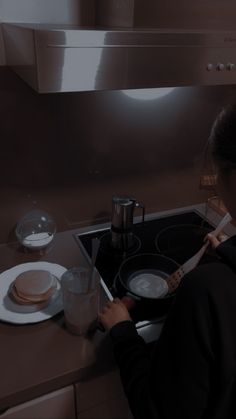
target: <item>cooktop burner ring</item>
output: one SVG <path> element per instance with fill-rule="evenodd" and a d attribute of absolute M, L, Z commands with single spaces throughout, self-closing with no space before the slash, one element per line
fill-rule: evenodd
<path fill-rule="evenodd" d="M 131 248 L 126 250 L 120 249 L 116 249 L 112 247 L 111 242 L 111 233 L 110 231 L 103 234 L 100 238 L 100 251 L 106 254 L 108 254 L 114 256 L 122 256 L 126 255 L 129 256 L 133 255 L 139 251 L 141 247 L 141 241 L 134 233 L 133 236 L 133 244 Z"/>
<path fill-rule="evenodd" d="M 204 238 L 211 230 L 210 228 L 201 225 L 193 224 L 177 224 L 175 225 L 171 225 L 159 231 L 155 238 L 155 244 L 157 251 L 163 254 L 171 255 L 173 253 L 177 255 L 185 254 L 186 260 L 194 254 L 200 249 L 204 242 L 203 243 Z"/>

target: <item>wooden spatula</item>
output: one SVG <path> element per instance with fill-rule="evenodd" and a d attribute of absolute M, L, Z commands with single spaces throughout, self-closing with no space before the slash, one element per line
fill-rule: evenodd
<path fill-rule="evenodd" d="M 198 252 L 189 259 L 174 272 L 166 281 L 168 285 L 168 293 L 173 293 L 177 288 L 181 280 L 185 274 L 186 274 L 196 267 L 206 250 L 209 245 L 209 244 L 208 240 L 201 248 Z M 231 214 L 227 213 L 220 222 L 216 228 L 216 229 L 210 233 L 216 237 L 221 231 L 232 219 Z"/>

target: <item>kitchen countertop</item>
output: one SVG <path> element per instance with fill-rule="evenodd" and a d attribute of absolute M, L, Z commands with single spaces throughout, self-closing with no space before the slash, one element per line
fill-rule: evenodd
<path fill-rule="evenodd" d="M 50 319 L 36 324 L 20 325 L 14 325 L 0 321 L 0 369 L 1 373 L 0 388 L 0 410 L 16 405 L 80 380 L 100 371 L 105 372 L 115 366 L 110 345 L 110 340 L 106 333 L 97 331 L 88 339 L 69 333 L 65 327 L 63 312 Z M 1 254 L 1 271 L 21 263 L 42 260 L 60 264 L 68 268 L 72 266 L 86 266 L 86 262 L 79 249 L 73 236 L 74 231 L 69 231 L 56 234 L 50 250 L 46 253 L 41 255 L 34 253 L 25 253 L 21 251 L 17 243 L 0 246 Z"/>
<path fill-rule="evenodd" d="M 70 334 L 65 327 L 63 312 L 54 317 L 41 323 L 26 325 L 16 325 L 0 322 L 0 369 L 1 373 L 0 388 L 0 410 L 16 405 L 57 389 L 84 379 L 88 380 L 91 375 L 103 374 L 115 367 L 109 336 L 97 330 L 89 339 Z M 0 270 L 2 271 L 20 263 L 42 260 L 60 264 L 68 268 L 74 266 L 86 266 L 87 263 L 72 234 L 82 231 L 78 229 L 55 234 L 50 250 L 42 254 L 21 251 L 18 243 L 12 243 L 0 246 L 1 254 L 1 263 Z M 214 224 L 218 223 L 221 217 L 210 209 L 208 212 L 208 216 Z M 169 211 L 155 214 L 155 217 L 170 214 L 174 211 Z M 204 206 L 199 205 L 197 209 L 204 214 Z M 235 233 L 229 226 L 228 234 Z M 192 210 L 193 206 L 183 209 Z"/>

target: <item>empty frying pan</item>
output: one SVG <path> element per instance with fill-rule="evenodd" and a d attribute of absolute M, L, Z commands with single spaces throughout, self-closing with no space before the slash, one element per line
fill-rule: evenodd
<path fill-rule="evenodd" d="M 157 254 L 139 254 L 126 259 L 121 265 L 118 274 L 118 281 L 125 292 L 126 290 L 126 296 L 123 300 L 124 303 L 131 308 L 132 304 L 126 302 L 129 301 L 127 297 L 134 301 L 141 300 L 155 300 L 155 302 L 169 298 L 166 280 L 179 266 L 174 260 L 165 256 Z"/>

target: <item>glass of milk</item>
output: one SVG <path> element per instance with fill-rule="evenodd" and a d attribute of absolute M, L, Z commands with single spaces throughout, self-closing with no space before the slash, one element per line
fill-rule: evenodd
<path fill-rule="evenodd" d="M 73 267 L 65 272 L 62 276 L 61 281 L 65 322 L 68 330 L 77 335 L 86 335 L 91 330 L 95 328 L 97 324 L 100 298 L 100 274 L 95 270 L 92 271 L 91 268 L 77 267 Z"/>

